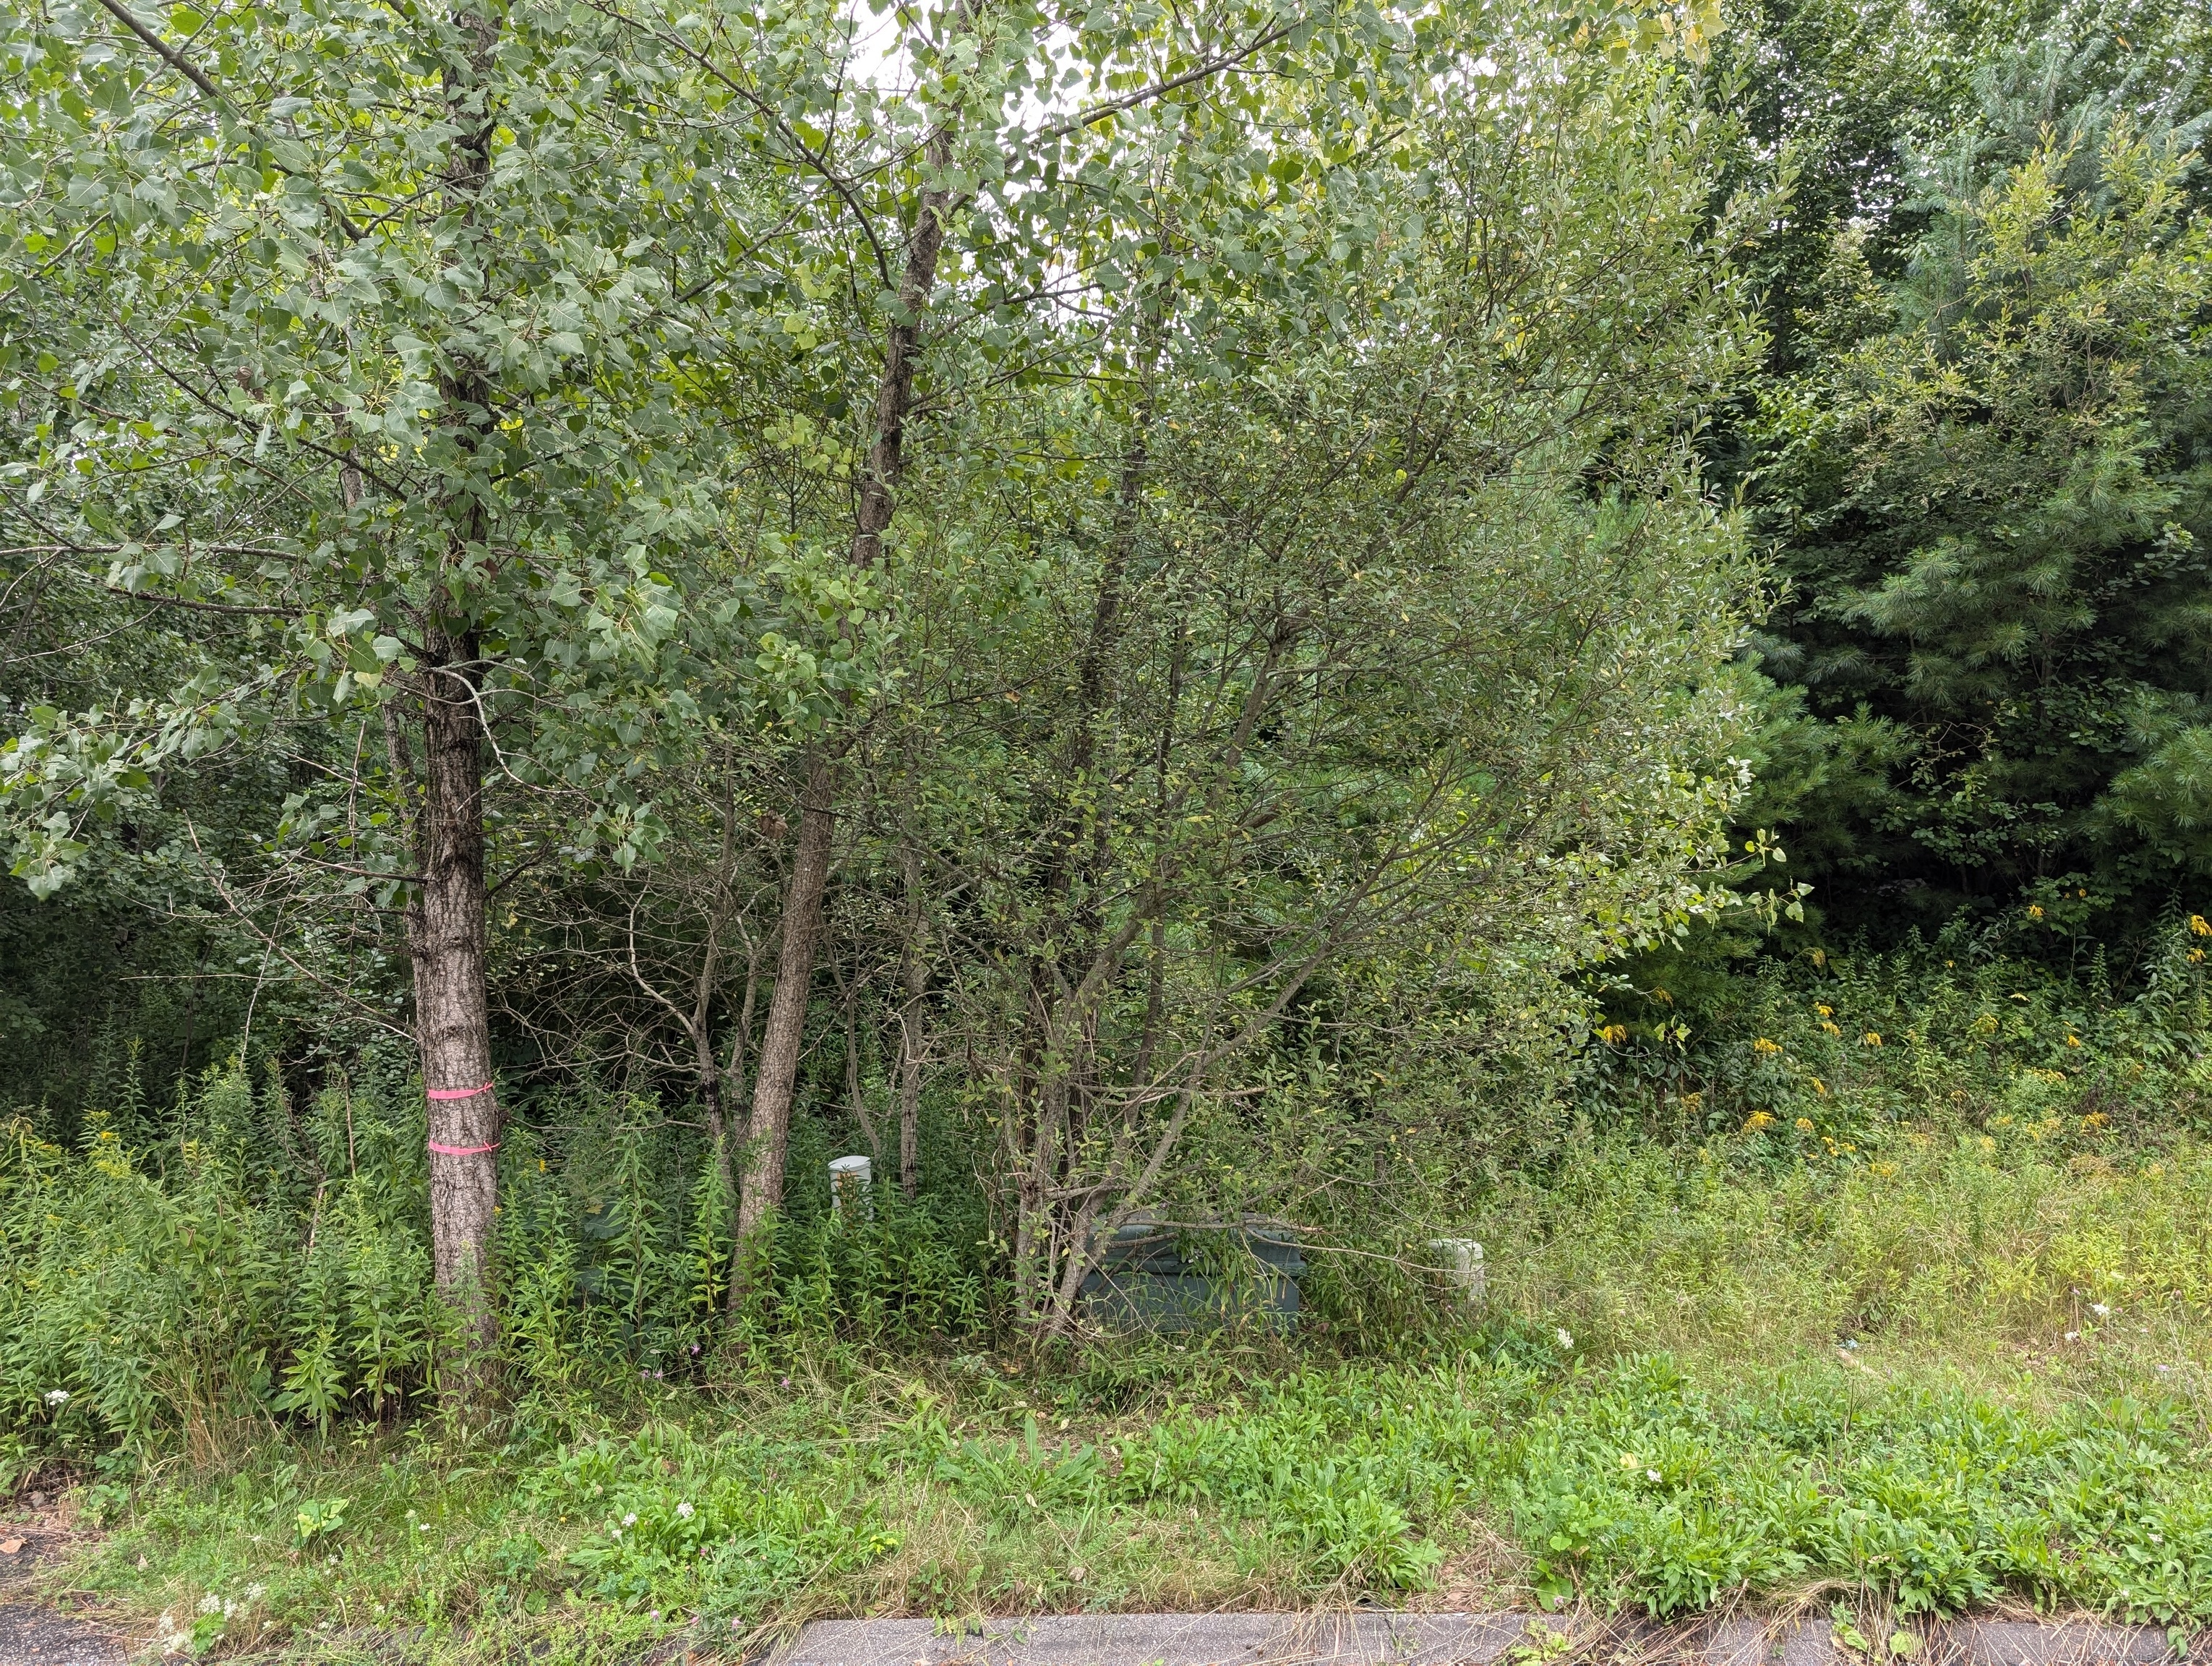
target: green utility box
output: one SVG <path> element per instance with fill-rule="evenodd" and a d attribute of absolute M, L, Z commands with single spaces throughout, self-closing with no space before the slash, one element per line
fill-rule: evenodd
<path fill-rule="evenodd" d="M 1131 1218 L 1114 1235 L 1081 1287 L 1085 1314 L 1094 1322 L 1109 1329 L 1169 1332 L 1209 1329 L 1239 1323 L 1260 1323 L 1283 1331 L 1294 1326 L 1301 1304 L 1297 1277 L 1306 1270 L 1295 1228 L 1279 1220 L 1252 1215 L 1229 1221 L 1165 1222 L 1146 1213 Z"/>

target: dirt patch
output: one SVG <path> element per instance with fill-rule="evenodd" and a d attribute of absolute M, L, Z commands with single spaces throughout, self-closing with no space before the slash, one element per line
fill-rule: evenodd
<path fill-rule="evenodd" d="M 30 1589 L 36 1571 L 63 1559 L 84 1535 L 71 1530 L 73 1517 L 64 1495 L 33 1487 L 17 1496 L 15 1508 L 0 1515 L 0 1666 L 123 1666 L 131 1655 L 127 1640 L 92 1619 L 63 1612 L 33 1595 Z"/>

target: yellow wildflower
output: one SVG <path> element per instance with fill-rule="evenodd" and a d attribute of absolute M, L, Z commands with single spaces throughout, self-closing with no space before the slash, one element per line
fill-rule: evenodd
<path fill-rule="evenodd" d="M 1817 1094 L 1826 1096 L 1828 1091 L 1823 1080 L 1816 1076 L 1809 1079 L 1812 1085 Z"/>
<path fill-rule="evenodd" d="M 2031 920 L 2042 920 L 2045 916 L 2045 911 L 2041 906 L 2031 904 L 2027 910 L 2027 915 Z"/>
<path fill-rule="evenodd" d="M 1817 1015 L 1823 1018 L 1832 1018 L 1833 1014 L 1832 1007 L 1824 1003 L 1815 1003 L 1815 1009 Z"/>
<path fill-rule="evenodd" d="M 1883 1044 L 1882 1037 L 1877 1032 L 1869 1030 L 1863 1035 L 1862 1041 L 1863 1045 L 1879 1047 Z"/>
<path fill-rule="evenodd" d="M 2198 936 L 2212 936 L 2212 923 L 2209 923 L 2203 915 L 2192 915 L 2190 919 L 2189 927 L 2192 933 Z"/>
<path fill-rule="evenodd" d="M 1812 1133 L 1815 1126 L 1809 1118 L 1801 1117 L 1796 1120 L 1795 1128 L 1802 1133 Z"/>
<path fill-rule="evenodd" d="M 1743 1125 L 1745 1131 L 1757 1131 L 1772 1126 L 1777 1120 L 1768 1110 L 1758 1110 L 1753 1112 Z"/>
<path fill-rule="evenodd" d="M 1762 1055 L 1779 1055 L 1784 1049 L 1780 1045 L 1767 1038 L 1763 1037 L 1755 1038 L 1753 1046 L 1755 1053 Z"/>
<path fill-rule="evenodd" d="M 1831 1021 L 1822 1023 L 1820 1027 L 1824 1031 L 1832 1037 L 1839 1037 L 1841 1032 L 1839 1027 Z"/>

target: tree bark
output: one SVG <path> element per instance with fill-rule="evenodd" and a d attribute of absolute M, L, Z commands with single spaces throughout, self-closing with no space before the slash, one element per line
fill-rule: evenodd
<path fill-rule="evenodd" d="M 481 724 L 476 696 L 476 644 L 471 635 L 453 640 L 437 635 L 422 686 L 423 796 L 417 829 L 422 879 L 418 905 L 409 911 L 418 1038 L 428 1110 L 430 1195 L 435 1286 L 461 1318 L 465 1333 L 476 1346 L 489 1347 L 497 1336 L 490 1296 L 500 1113 L 492 1077 L 486 988 L 485 844 L 482 812 Z"/>
<path fill-rule="evenodd" d="M 781 1202 L 790 1117 L 836 824 L 830 802 L 837 774 L 828 758 L 817 757 L 809 769 L 790 885 L 784 904 L 781 941 L 767 1025 L 756 1073 L 736 1232 L 739 1275 L 744 1274 L 744 1259 L 761 1228 Z"/>
<path fill-rule="evenodd" d="M 808 762 L 799 839 L 783 910 L 783 935 L 768 1024 L 756 1078 L 743 1189 L 738 1218 L 736 1253 L 741 1267 L 755 1235 L 781 1201 L 791 1109 L 834 839 L 836 808 L 842 774 L 827 743 L 817 746 Z M 910 411 L 921 323 L 933 289 L 951 197 L 933 183 L 922 191 L 901 283 L 899 312 L 890 325 L 875 410 L 875 434 L 862 481 L 849 561 L 855 567 L 872 568 L 880 557 L 882 534 L 890 523 L 903 457 L 904 425 Z M 924 147 L 925 163 L 939 178 L 952 159 L 953 128 L 948 120 L 934 126 Z"/>
<path fill-rule="evenodd" d="M 408 912 L 418 1043 L 426 1094 L 434 1275 L 439 1294 L 455 1311 L 470 1357 L 462 1361 L 456 1384 L 465 1400 L 480 1389 L 497 1335 L 492 1249 L 496 1202 L 500 1110 L 492 1081 L 488 1009 L 480 652 L 466 585 L 455 581 L 487 534 L 485 508 L 467 483 L 453 478 L 441 494 L 445 527 L 441 570 L 431 575 L 422 604 L 423 657 L 416 690 L 422 702 L 422 795 L 415 830 L 422 883 Z M 477 202 L 489 180 L 492 121 L 482 82 L 498 41 L 498 21 L 464 1 L 451 15 L 465 44 L 462 57 L 447 61 L 441 81 L 455 131 L 445 175 L 460 228 L 475 237 Z M 439 376 L 440 396 L 460 450 L 472 460 L 492 427 L 492 388 L 483 365 L 462 356 Z"/>

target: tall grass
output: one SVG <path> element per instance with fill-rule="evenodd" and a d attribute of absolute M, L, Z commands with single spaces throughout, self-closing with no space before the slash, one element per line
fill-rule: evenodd
<path fill-rule="evenodd" d="M 295 1110 L 272 1072 L 258 1090 L 236 1064 L 207 1073 L 165 1122 L 91 1112 L 75 1150 L 49 1141 L 21 1114 L 0 1140 L 0 1470 L 18 1473 L 51 1458 L 85 1462 L 114 1447 L 137 1459 L 174 1449 L 204 1462 L 235 1438 L 283 1423 L 327 1433 L 341 1420 L 397 1421 L 434 1389 L 447 1319 L 431 1289 L 420 1096 L 397 1084 L 338 1084 Z M 570 1414 L 642 1383 L 701 1379 L 715 1349 L 763 1357 L 829 1337 L 899 1346 L 974 1332 L 993 1322 L 990 1281 L 966 1194 L 911 1203 L 887 1187 L 866 1218 L 837 1217 L 795 1164 L 793 1204 L 774 1227 L 744 1303 L 726 1316 L 732 1209 L 698 1131 L 646 1102 L 584 1092 L 511 1129 L 503 1152 L 500 1221 L 507 1384 L 513 1400 L 537 1413 Z"/>

